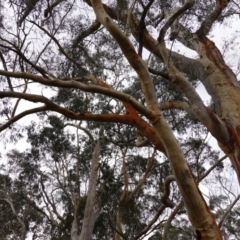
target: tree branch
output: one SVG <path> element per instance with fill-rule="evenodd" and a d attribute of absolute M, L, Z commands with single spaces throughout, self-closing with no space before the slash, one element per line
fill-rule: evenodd
<path fill-rule="evenodd" d="M 193 0 L 188 0 L 183 6 L 177 9 L 176 10 L 168 19 L 160 31 L 158 39 L 159 42 L 163 41 L 166 34 L 167 30 L 171 27 L 175 20 L 188 10 L 190 8 L 194 5 L 195 1 Z"/>
<path fill-rule="evenodd" d="M 152 3 L 153 5 L 154 0 L 149 0 L 149 1 L 147 5 L 148 6 L 143 6 L 144 10 L 141 16 L 141 18 L 139 22 L 138 28 L 139 34 L 139 42 L 138 53 L 140 57 L 142 57 L 143 43 L 143 36 L 145 28 L 145 19 L 150 7 L 151 7 Z"/>
<path fill-rule="evenodd" d="M 161 76 L 162 77 L 166 79 L 169 79 L 169 77 L 167 73 L 153 69 L 153 68 L 148 67 L 149 72 L 155 75 Z"/>
<path fill-rule="evenodd" d="M 80 126 L 80 124 L 78 125 L 70 123 L 68 123 L 63 126 L 71 126 L 81 130 L 86 133 L 94 145 L 95 141 L 91 133 L 90 134 L 90 130 L 89 132 L 86 128 Z"/>
<path fill-rule="evenodd" d="M 98 29 L 100 28 L 101 24 L 99 21 L 95 20 L 89 28 L 79 33 L 73 41 L 72 43 L 72 47 L 75 48 L 76 48 L 79 43 L 80 42 L 85 38 L 92 34 Z"/>
<path fill-rule="evenodd" d="M 149 158 L 147 164 L 147 168 L 144 174 L 141 179 L 140 179 L 138 183 L 131 193 L 128 198 L 128 200 L 133 199 L 134 197 L 138 192 L 141 188 L 142 186 L 145 182 L 147 178 L 151 172 L 154 168 L 155 167 L 154 162 L 154 156 L 156 152 L 154 151 L 151 158 Z"/>
<path fill-rule="evenodd" d="M 63 1 L 65 0 L 57 0 L 50 5 L 48 5 L 48 6 L 44 11 L 44 17 L 46 18 L 47 17 L 49 13 L 51 13 L 53 9 Z"/>
<path fill-rule="evenodd" d="M 162 203 L 166 205 L 168 207 L 172 208 L 176 205 L 173 202 L 168 199 L 170 194 L 170 186 L 171 182 L 175 181 L 175 177 L 173 175 L 169 175 L 168 178 L 167 176 L 164 182 L 164 192 L 161 197 L 161 199 Z"/>
<path fill-rule="evenodd" d="M 178 9 L 168 20 L 163 27 L 160 32 L 158 39 L 160 47 L 161 55 L 168 70 L 169 74 L 169 78 L 173 84 L 174 84 L 183 92 L 190 102 L 192 112 L 205 126 L 211 132 L 214 137 L 220 141 L 225 142 L 229 140 L 229 134 L 227 128 L 225 124 L 217 115 L 213 113 L 210 109 L 206 108 L 201 98 L 195 89 L 185 77 L 181 73 L 175 66 L 166 47 L 164 39 L 166 33 L 168 29 L 178 16 L 179 16 L 183 13 L 189 8 L 193 5 L 193 1 L 191 0 L 185 3 L 183 7 Z"/>
<path fill-rule="evenodd" d="M 3 55 L 1 51 L 0 52 L 0 58 L 2 62 L 4 70 L 7 71 L 8 71 L 7 67 L 6 62 Z M 7 77 L 8 84 L 10 91 L 14 91 L 13 88 L 10 77 Z"/>
<path fill-rule="evenodd" d="M 79 67 L 82 69 L 80 64 L 77 63 L 77 61 L 67 54 L 57 39 L 52 35 L 44 28 L 32 21 L 29 21 L 32 23 L 42 30 L 45 33 L 55 42 L 59 49 L 62 54 L 70 61 L 74 63 Z"/>
<path fill-rule="evenodd" d="M 137 240 L 146 233 L 147 233 L 147 232 L 158 219 L 159 217 L 163 212 L 166 208 L 166 205 L 162 204 L 158 209 L 154 217 L 153 218 L 143 230 L 132 240 Z"/>
<path fill-rule="evenodd" d="M 56 206 L 50 199 L 46 191 L 45 192 L 45 187 L 43 182 L 42 179 L 42 177 L 40 181 L 40 182 L 44 196 L 45 196 L 47 201 L 50 205 L 51 206 L 53 211 L 61 222 L 64 222 L 64 218 L 59 214 L 56 208 Z"/>
<path fill-rule="evenodd" d="M 216 0 L 216 6 L 215 8 L 207 17 L 202 23 L 200 28 L 198 29 L 196 33 L 200 39 L 206 36 L 209 32 L 210 31 L 213 24 L 215 22 L 222 12 L 227 6 L 230 1 L 228 0 Z"/>
<path fill-rule="evenodd" d="M 34 8 L 39 1 L 40 0 L 28 0 L 30 1 L 25 1 L 26 3 L 26 7 L 25 11 L 23 15 L 20 19 L 18 23 L 18 24 L 20 27 L 23 21 L 24 21 Z"/>
<path fill-rule="evenodd" d="M 188 102 L 180 101 L 166 101 L 168 102 L 163 102 L 159 104 L 160 109 L 162 110 L 175 109 L 184 110 L 189 113 L 192 114 L 191 107 L 191 106 Z"/>
<path fill-rule="evenodd" d="M 128 103 L 131 105 L 142 114 L 147 117 L 152 117 L 152 113 L 145 107 L 132 97 L 127 94 L 122 93 L 113 89 L 107 89 L 106 87 L 102 87 L 91 85 L 86 84 L 78 82 L 80 80 L 86 79 L 92 81 L 92 78 L 95 78 L 95 76 L 88 74 L 83 77 L 74 79 L 72 80 L 65 81 L 57 79 L 49 80 L 43 77 L 23 72 L 10 72 L 2 70 L 0 70 L 0 75 L 8 76 L 16 78 L 23 78 L 30 79 L 36 82 L 49 86 L 61 87 L 66 88 L 72 88 L 79 89 L 83 91 L 103 94 L 104 95 L 115 98 Z M 2 96 L 7 97 L 7 95 L 14 97 L 18 96 L 20 97 L 19 93 L 14 94 L 9 92 L 0 92 L 0 97 Z M 39 98 L 41 96 L 35 95 L 31 95 L 33 99 L 29 100 L 34 102 L 34 97 L 34 96 Z M 36 100 L 35 100 L 36 103 L 38 101 Z M 43 99 L 42 97 L 41 100 Z"/>
<path fill-rule="evenodd" d="M 161 239 L 166 240 L 169 238 L 167 238 L 167 234 L 168 234 L 171 223 L 175 216 L 181 208 L 183 205 L 183 201 L 179 202 L 178 204 L 172 212 L 169 217 L 164 227 L 163 234 L 163 238 Z"/>
<path fill-rule="evenodd" d="M 6 39 L 4 39 L 0 34 L 0 39 L 4 42 L 5 42 L 10 45 L 9 46 L 1 44 L 0 45 L 2 47 L 9 50 L 14 52 L 23 60 L 31 66 L 37 71 L 42 74 L 42 76 L 48 79 L 50 78 L 46 75 L 52 76 L 50 77 L 55 78 L 55 76 L 47 71 L 41 67 L 37 65 L 28 59 L 27 58 L 21 50 L 13 43 L 12 43 Z M 30 41 L 29 44 L 31 43 Z"/>
<path fill-rule="evenodd" d="M 223 215 L 221 220 L 220 220 L 218 224 L 218 225 L 220 229 L 226 220 L 228 215 L 233 208 L 240 198 L 240 195 L 238 195 L 231 205 L 227 207 L 227 208 L 224 213 L 224 215 Z"/>
<path fill-rule="evenodd" d="M 42 111 L 43 110 L 51 110 L 59 113 L 63 115 L 68 118 L 78 120 L 94 121 L 109 122 L 118 122 L 127 124 L 132 125 L 134 125 L 130 116 L 126 115 L 112 114 L 102 114 L 80 113 L 75 113 L 61 106 L 54 103 L 45 97 L 37 95 L 20 93 L 14 92 L 0 92 L 0 98 L 9 97 L 17 98 L 21 98 L 32 102 L 41 102 L 46 104 L 46 108 L 38 108 Z M 23 113 L 25 115 L 37 112 L 37 108 L 34 110 L 30 110 Z"/>
<path fill-rule="evenodd" d="M 96 198 L 96 186 L 97 182 L 99 165 L 99 161 L 101 153 L 101 148 L 103 136 L 103 128 L 101 128 L 100 131 L 99 135 L 99 139 L 95 145 L 94 150 L 92 157 L 91 164 L 91 168 L 88 187 L 86 205 L 85 204 L 84 214 L 84 218 L 83 222 L 80 236 L 79 240 L 88 240 L 92 239 L 92 233 L 96 219 L 98 218 L 100 211 L 99 207 L 97 206 L 95 198 Z M 77 232 L 71 232 L 71 237 L 73 233 L 77 235 L 77 233 L 78 229 L 73 229 Z"/>
<path fill-rule="evenodd" d="M 32 108 L 34 109 L 27 110 L 13 117 L 7 122 L 4 124 L 0 126 L 0 132 L 12 125 L 12 124 L 16 122 L 20 119 L 26 116 L 34 113 L 43 112 L 49 110 L 51 110 L 46 106 L 41 106 L 43 107 Z M 0 93 L 0 97 L 1 99 L 1 95 Z"/>
<path fill-rule="evenodd" d="M 198 179 L 198 182 L 202 181 L 203 179 L 209 175 L 214 168 L 218 166 L 221 162 L 227 158 L 229 157 L 226 155 L 221 158 L 212 166 Z"/>

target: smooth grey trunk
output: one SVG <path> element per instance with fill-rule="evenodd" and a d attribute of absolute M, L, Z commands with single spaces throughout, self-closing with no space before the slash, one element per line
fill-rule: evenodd
<path fill-rule="evenodd" d="M 91 170 L 88 188 L 87 199 L 86 205 L 85 207 L 84 218 L 81 233 L 79 239 L 75 238 L 71 240 L 90 240 L 91 238 L 95 222 L 97 219 L 99 215 L 100 210 L 97 203 L 95 198 L 96 192 L 96 185 L 98 173 L 98 168 L 99 158 L 101 151 L 101 135 L 100 138 L 95 146 L 91 164 Z"/>

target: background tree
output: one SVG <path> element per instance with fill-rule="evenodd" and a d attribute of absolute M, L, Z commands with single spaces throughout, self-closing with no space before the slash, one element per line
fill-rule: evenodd
<path fill-rule="evenodd" d="M 94 178 L 93 196 L 90 200 L 96 202 L 90 208 L 92 224 L 99 218 L 104 223 L 108 217 L 100 218 L 105 206 L 116 206 L 103 197 L 104 188 L 109 187 L 108 181 L 118 185 L 118 190 L 113 195 L 118 207 L 114 209 L 110 219 L 110 226 L 93 231 L 109 233 L 113 239 L 140 239 L 143 235 L 152 231 L 166 239 L 168 234 L 174 234 L 174 228 L 170 228 L 171 221 L 184 202 L 185 209 L 194 231 L 198 239 L 221 239 L 229 234 L 230 228 L 220 229 L 225 221 L 227 209 L 223 210 L 221 220 L 208 206 L 199 189 L 199 184 L 218 165 L 217 175 L 221 176 L 223 158 L 219 158 L 219 154 L 211 150 L 202 136 L 208 132 L 218 141 L 218 145 L 230 160 L 239 179 L 240 174 L 239 155 L 239 97 L 239 84 L 236 76 L 226 63 L 217 47 L 208 37 L 214 23 L 225 23 L 239 13 L 239 5 L 234 1 L 221 0 L 204 3 L 192 1 L 134 1 L 130 2 L 120 1 L 107 2 L 103 4 L 99 1 L 28 1 L 24 4 L 17 0 L 2 4 L 0 23 L 0 57 L 2 62 L 1 79 L 1 108 L 2 124 L 0 128 L 7 140 L 16 141 L 23 136 L 22 126 L 18 126 L 16 122 L 27 115 L 38 113 L 41 121 L 28 126 L 27 133 L 31 146 L 30 155 L 36 152 L 38 160 L 47 157 L 56 169 L 53 175 L 47 174 L 40 182 L 45 205 L 49 212 L 40 213 L 49 218 L 52 231 L 54 226 L 64 222 L 67 214 L 63 216 L 59 211 L 65 202 L 61 200 L 61 192 L 67 192 L 64 183 L 68 178 L 68 171 L 72 170 L 75 180 L 71 183 L 70 196 L 66 202 L 71 224 L 66 233 L 73 239 L 81 239 L 80 235 L 84 232 L 80 227 L 87 219 L 88 199 L 85 205 L 84 219 L 77 211 L 83 195 L 79 174 L 84 168 L 85 183 L 93 176 L 89 172 L 97 171 L 99 176 Z M 98 169 L 90 170 L 89 158 L 94 166 L 93 148 L 89 151 L 89 146 L 95 146 L 100 127 L 104 128 L 104 144 Z M 166 44 L 171 40 L 173 44 L 179 42 L 196 53 L 196 58 L 191 58 L 167 48 Z M 83 150 L 79 150 L 79 137 L 74 141 L 65 130 L 71 126 L 85 132 L 91 141 L 83 139 L 84 145 Z M 211 102 L 207 105 L 195 89 L 201 82 L 211 97 Z M 155 180 L 149 180 L 158 167 L 159 187 L 165 185 L 165 189 L 156 189 Z M 48 193 L 44 187 L 44 181 L 56 182 L 60 191 L 55 193 L 54 185 L 48 188 Z M 86 165 L 77 166 L 78 153 L 82 155 L 86 150 L 90 155 L 83 157 Z M 44 104 L 33 108 L 32 105 L 22 104 L 23 100 Z M 216 202 L 213 197 L 209 203 L 224 204 L 225 198 L 218 198 Z M 233 203 L 228 206 L 230 210 L 237 203 L 238 197 L 230 198 Z M 5 189 L 2 185 L 2 198 L 5 205 L 7 197 Z M 151 204 L 146 205 L 138 203 L 143 199 L 147 200 L 150 195 Z M 8 178 L 10 183 L 16 181 L 5 171 L 2 175 Z M 42 163 L 36 173 L 38 177 L 42 176 Z M 189 232 L 189 226 L 187 222 L 180 228 Z M 164 211 L 168 219 L 165 225 L 160 224 L 164 217 Z M 172 214 L 165 208 L 173 206 L 177 204 Z M 168 161 L 168 172 L 165 168 L 165 162 L 160 160 L 160 153 L 161 158 Z M 16 218 L 24 221 L 23 214 L 15 214 Z M 141 154 L 144 163 L 136 168 L 136 162 L 141 162 Z M 173 186 L 170 196 L 169 183 L 174 180 Z M 16 17 L 14 23 L 8 20 L 11 15 Z M 65 161 L 70 162 L 65 170 L 60 163 L 65 165 Z M 127 157 L 129 151 L 134 152 L 133 157 Z M 73 198 L 76 191 L 78 194 L 75 204 Z M 53 213 L 58 220 L 54 219 L 49 216 Z M 179 217 L 173 222 L 179 225 Z M 60 231 L 58 237 L 66 236 Z M 21 231 L 25 231 L 19 220 Z M 148 191 L 143 189 L 149 183 Z M 48 115 L 51 110 L 56 115 Z M 175 236 L 183 233 L 175 231 Z M 154 212 L 150 207 L 157 207 Z M 28 160 L 29 169 L 32 163 Z M 80 215 L 83 221 L 80 225 Z M 50 127 L 45 126 L 49 121 Z"/>

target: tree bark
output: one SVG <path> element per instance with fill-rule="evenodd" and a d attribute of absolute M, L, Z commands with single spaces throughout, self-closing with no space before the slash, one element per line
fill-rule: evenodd
<path fill-rule="evenodd" d="M 152 113 L 152 118 L 149 119 L 151 122 L 157 134 L 163 143 L 170 161 L 171 167 L 180 191 L 182 195 L 188 214 L 190 220 L 200 240 L 201 239 L 222 239 L 220 231 L 206 203 L 201 194 L 189 168 L 178 143 L 171 129 L 163 117 L 162 113 L 159 108 L 156 94 L 153 83 L 146 64 L 139 56 L 136 52 L 129 39 L 126 37 L 112 20 L 109 15 L 107 15 L 100 0 L 91 1 L 92 6 L 98 20 L 109 32 L 117 42 L 125 56 L 138 75 L 141 83 L 143 92 L 145 96 L 146 102 L 149 109 Z"/>
<path fill-rule="evenodd" d="M 95 146 L 91 163 L 91 171 L 89 181 L 87 196 L 87 199 L 84 214 L 84 218 L 80 236 L 78 239 L 72 239 L 75 240 L 91 240 L 93 228 L 94 228 L 95 221 L 96 221 L 99 215 L 100 211 L 98 204 L 97 202 L 96 204 L 96 184 L 98 176 L 98 169 L 99 159 L 101 152 L 101 142 L 103 131 L 101 128 L 100 133 L 100 137 L 98 141 Z"/>

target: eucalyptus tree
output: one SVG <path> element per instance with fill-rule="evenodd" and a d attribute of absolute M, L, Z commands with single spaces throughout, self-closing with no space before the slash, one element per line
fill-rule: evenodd
<path fill-rule="evenodd" d="M 170 173 L 168 162 L 158 163 L 156 150 L 147 157 L 141 157 L 132 142 L 131 129 L 106 125 L 105 136 L 100 142 L 94 142 L 94 129 L 98 129 L 98 125 L 85 127 L 64 121 L 55 116 L 49 116 L 45 119 L 41 116 L 42 120 L 38 123 L 33 123 L 27 127 L 28 140 L 32 147 L 23 152 L 13 150 L 7 154 L 8 161 L 2 169 L 3 176 L 9 181 L 3 180 L 0 190 L 1 195 L 0 202 L 2 207 L 1 212 L 5 212 L 4 206 L 10 215 L 3 215 L 1 219 L 11 231 L 4 231 L 0 234 L 1 238 L 11 239 L 11 237 L 26 239 L 27 236 L 31 236 L 35 239 L 108 239 L 113 238 L 117 239 L 124 238 L 139 239 L 150 234 L 158 225 L 159 218 L 165 219 L 167 213 L 161 216 L 167 206 L 173 208 L 180 196 L 176 188 L 172 192 L 173 201 L 168 199 L 170 192 L 169 185 L 173 179 L 164 184 L 164 180 Z M 73 127 L 77 129 L 76 137 L 68 131 L 63 130 L 68 127 Z M 10 181 L 14 187 L 9 186 Z M 111 131 L 115 131 L 114 137 Z M 27 210 L 26 214 L 21 213 Z"/>
<path fill-rule="evenodd" d="M 0 95 L 2 99 L 1 108 L 2 124 L 0 128 L 3 134 L 10 132 L 16 141 L 20 133 L 15 122 L 30 114 L 54 112 L 63 116 L 69 121 L 83 121 L 90 127 L 98 122 L 133 128 L 136 135 L 136 147 L 154 148 L 166 156 L 186 209 L 188 217 L 193 227 L 198 239 L 222 239 L 222 234 L 214 216 L 203 197 L 198 184 L 209 171 L 199 168 L 199 164 L 189 164 L 192 156 L 183 150 L 185 146 L 176 131 L 182 134 L 194 129 L 195 125 L 200 125 L 216 139 L 220 148 L 231 161 L 239 180 L 240 178 L 239 151 L 239 104 L 240 100 L 239 85 L 236 74 L 226 63 L 220 51 L 208 37 L 215 23 L 224 23 L 240 13 L 239 4 L 234 1 L 221 0 L 204 2 L 186 1 L 108 1 L 103 3 L 99 0 L 70 1 L 24 1 L 12 0 L 2 3 L 0 23 L 0 57 L 2 62 Z M 191 58 L 166 47 L 169 40 L 173 45 L 178 42 L 195 52 L 195 58 Z M 122 229 L 126 229 L 119 212 L 114 235 L 114 239 L 125 238 Z M 201 82 L 211 98 L 211 104 L 207 105 L 195 89 Z M 43 104 L 33 108 L 28 104 L 20 105 L 23 100 Z M 114 143 L 118 142 L 117 132 L 113 131 L 110 140 Z M 131 201 L 123 187 L 122 199 Z M 198 134 L 190 143 L 199 145 Z M 72 100 L 67 98 L 72 94 L 79 96 Z M 58 155 L 60 150 L 56 149 L 53 154 Z M 58 143 L 55 147 L 63 147 Z M 221 162 L 219 159 L 213 166 Z M 9 19 L 14 16 L 15 21 Z"/>

